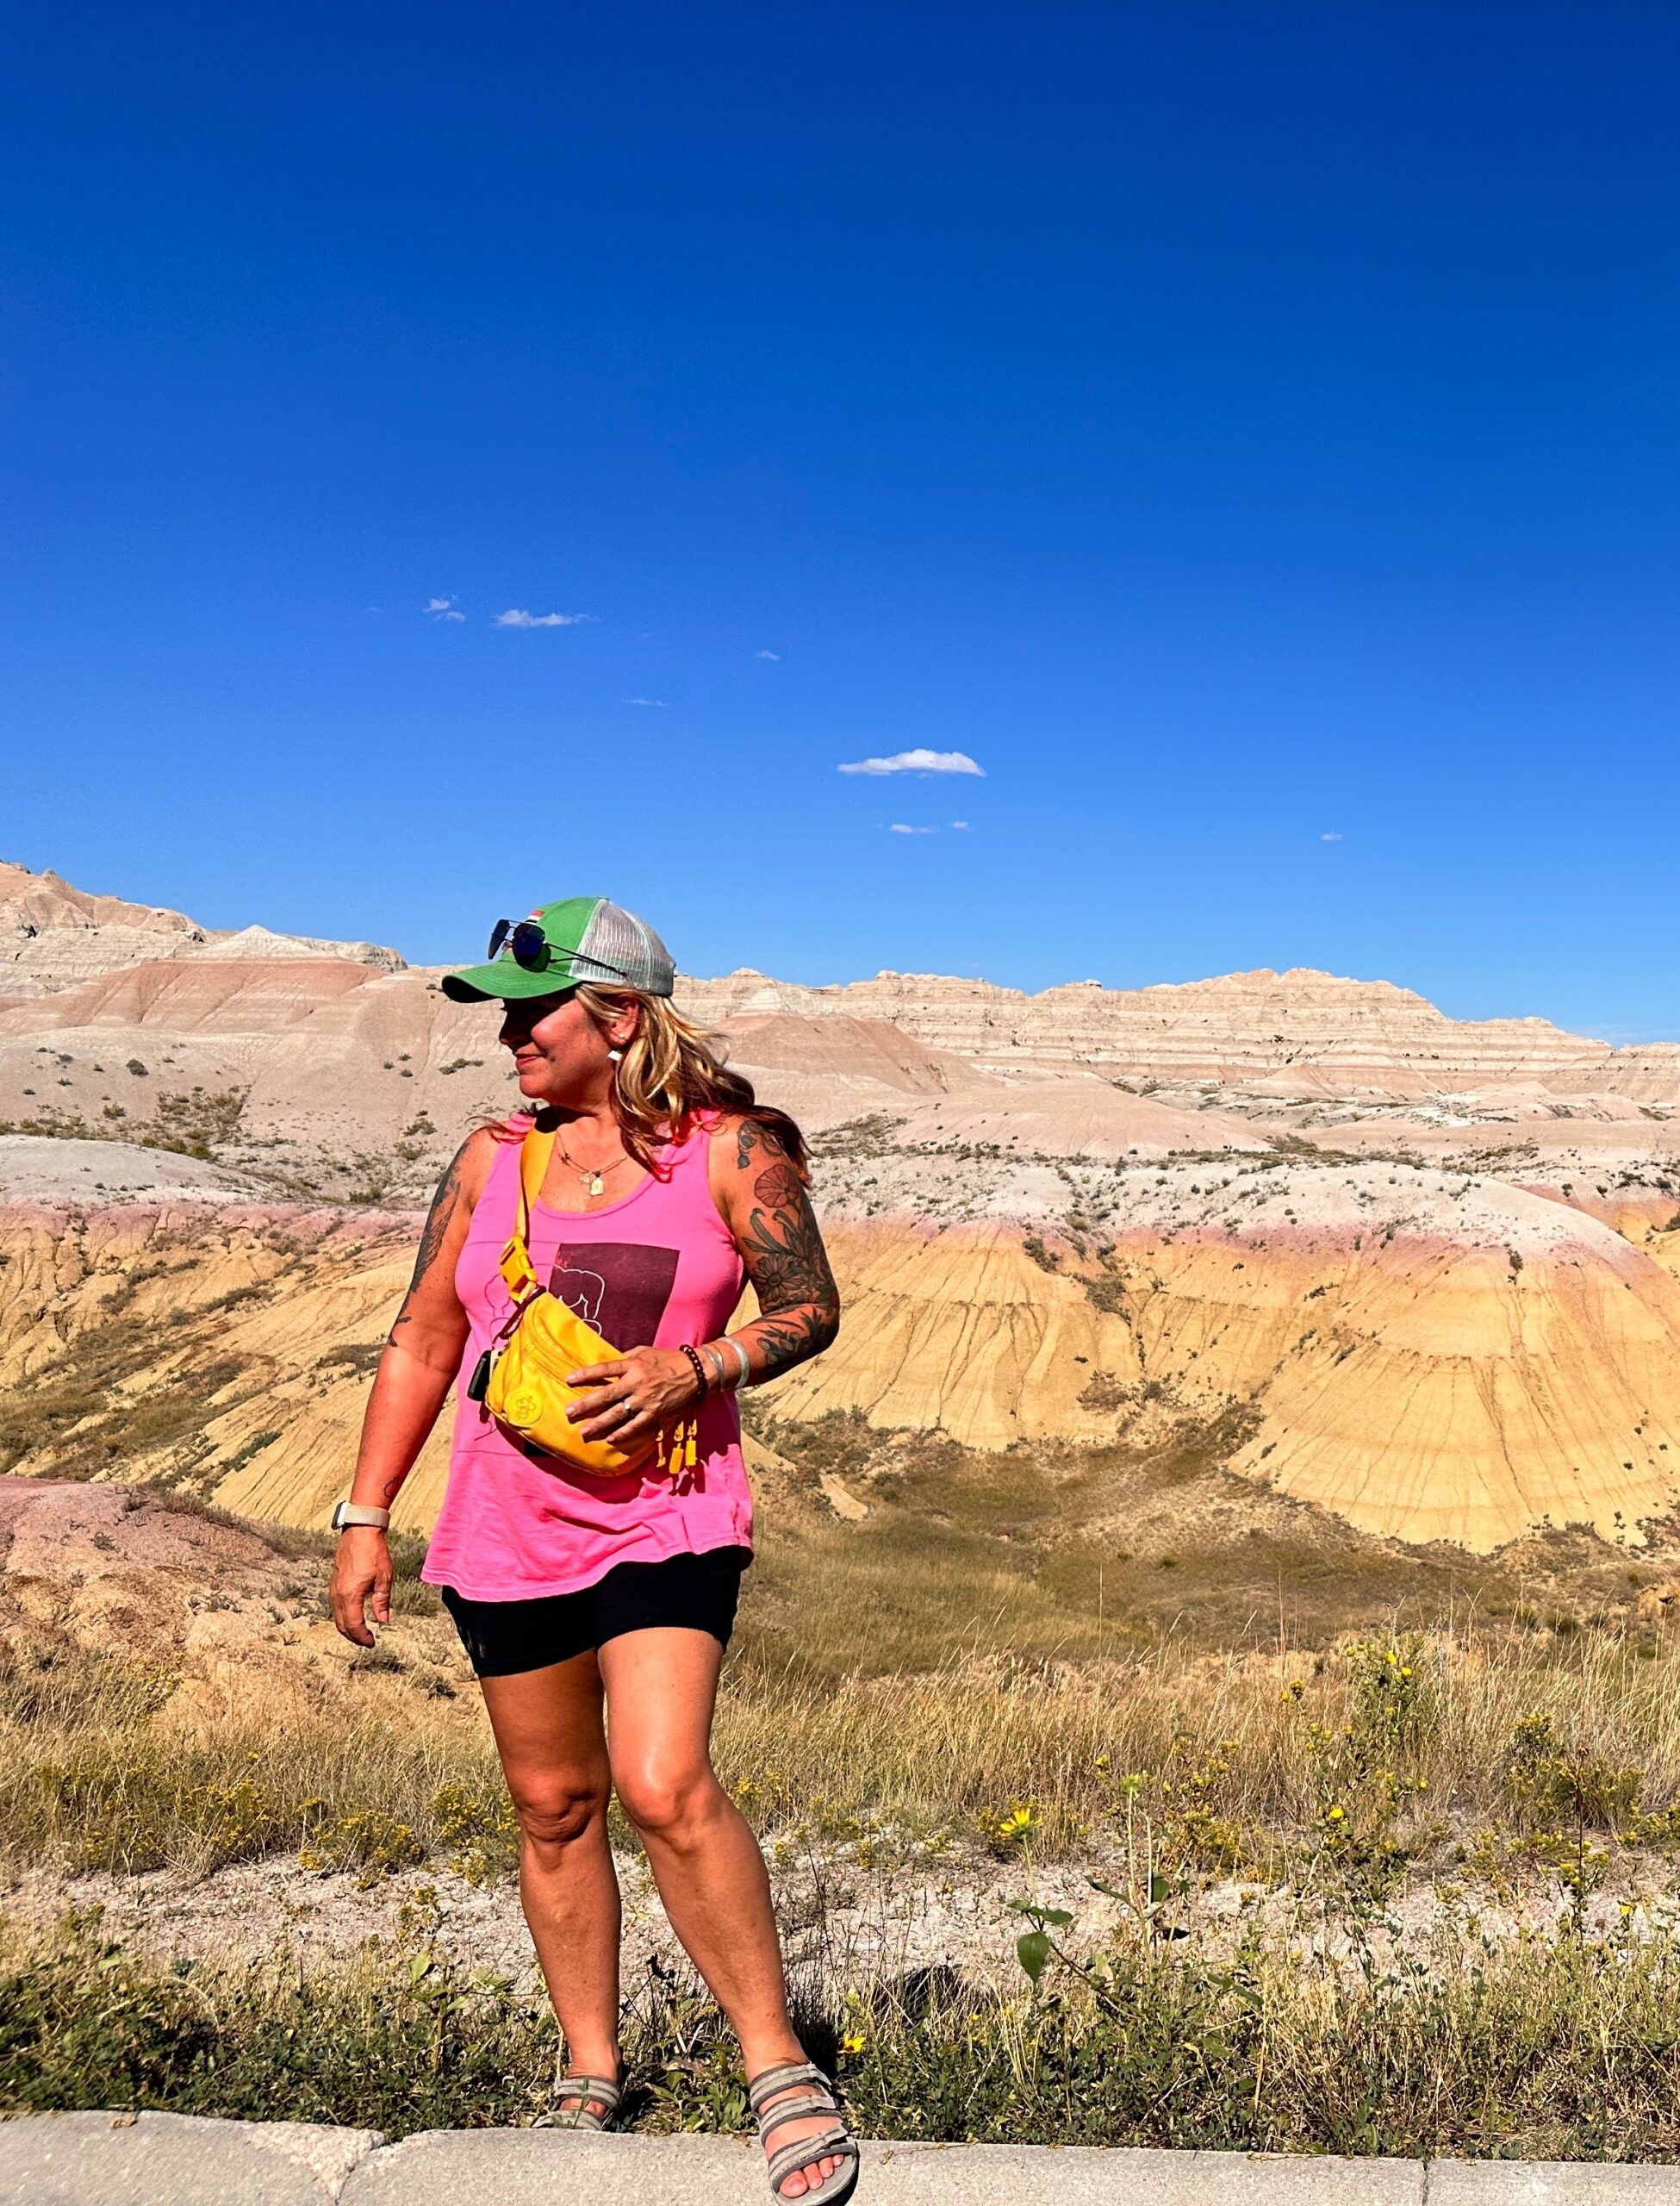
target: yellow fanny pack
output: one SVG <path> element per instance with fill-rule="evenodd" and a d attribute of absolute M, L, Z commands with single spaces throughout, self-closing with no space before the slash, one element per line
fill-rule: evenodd
<path fill-rule="evenodd" d="M 618 1358 L 623 1353 L 541 1285 L 526 1245 L 531 1206 L 540 1191 L 557 1136 L 532 1130 L 524 1137 L 520 1162 L 516 1226 L 502 1253 L 499 1267 L 515 1306 L 513 1315 L 479 1364 L 468 1390 L 513 1438 L 594 1476 L 613 1479 L 641 1468 L 653 1457 L 661 1470 L 677 1471 L 695 1463 L 697 1423 L 685 1417 L 624 1451 L 606 1440 L 585 1440 L 565 1412 L 590 1399 L 593 1389 L 566 1385 L 568 1373 Z"/>

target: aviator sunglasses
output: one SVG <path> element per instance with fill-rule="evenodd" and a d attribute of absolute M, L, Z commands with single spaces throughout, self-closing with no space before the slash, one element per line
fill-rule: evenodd
<path fill-rule="evenodd" d="M 505 945 L 510 948 L 516 963 L 538 969 L 545 963 L 550 946 L 538 921 L 528 919 L 515 922 L 504 917 L 495 922 L 490 934 L 486 958 L 494 961 Z"/>
<path fill-rule="evenodd" d="M 495 923 L 489 938 L 487 958 L 493 962 L 505 946 L 510 949 L 514 960 L 523 967 L 540 971 L 550 964 L 555 953 L 538 921 L 529 918 L 516 922 L 504 918 Z M 623 982 L 626 977 L 620 968 L 580 950 L 560 953 L 574 969 L 579 963 L 594 967 L 610 982 Z"/>

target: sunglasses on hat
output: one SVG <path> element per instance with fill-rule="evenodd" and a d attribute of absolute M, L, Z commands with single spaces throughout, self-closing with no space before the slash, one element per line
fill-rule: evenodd
<path fill-rule="evenodd" d="M 556 960 L 557 951 L 538 919 L 530 917 L 516 921 L 505 918 L 497 920 L 491 931 L 486 958 L 494 962 L 505 946 L 510 950 L 517 964 L 540 972 Z M 620 968 L 580 950 L 561 950 L 557 955 L 573 969 L 580 963 L 595 967 L 609 983 L 627 979 Z M 571 984 L 578 984 L 574 972 Z"/>
<path fill-rule="evenodd" d="M 516 963 L 540 969 L 551 947 L 539 922 L 531 919 L 513 921 L 503 917 L 496 921 L 490 933 L 486 958 L 494 961 L 505 945 L 510 948 Z"/>

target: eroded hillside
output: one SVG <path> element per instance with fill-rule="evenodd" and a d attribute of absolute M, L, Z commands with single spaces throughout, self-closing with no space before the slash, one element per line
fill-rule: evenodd
<path fill-rule="evenodd" d="M 873 1144 L 868 1157 L 822 1159 L 828 1235 L 848 1313 L 838 1344 L 759 1397 L 766 1414 L 796 1422 L 857 1411 L 880 1434 L 936 1432 L 982 1451 L 1067 1443 L 1148 1447 L 1185 1418 L 1221 1424 L 1235 1469 L 1377 1533 L 1487 1549 L 1542 1525 L 1590 1524 L 1609 1537 L 1670 1508 L 1680 1461 L 1680 1279 L 1662 1261 L 1680 1242 L 1671 1225 L 1636 1245 L 1586 1213 L 1504 1182 L 1396 1165 L 1301 1163 L 1264 1156 L 1107 1167 L 908 1153 Z M 198 1204 L 15 1209 L 0 1222 L 0 1432 L 12 1470 L 59 1475 L 160 1479 L 248 1514 L 318 1524 L 347 1481 L 366 1386 L 409 1268 L 414 1214 Z M 441 1496 L 441 1432 L 404 1490 L 399 1523 L 427 1527 Z"/>
<path fill-rule="evenodd" d="M 1083 985 L 1027 999 L 979 983 L 887 974 L 844 989 L 794 989 L 750 974 L 682 984 L 689 1007 L 722 1019 L 734 1062 L 816 1136 L 816 1191 L 848 1306 L 838 1345 L 759 1399 L 758 1414 L 787 1432 L 854 1419 L 883 1447 L 924 1436 L 984 1455 L 1106 1449 L 1164 1466 L 1187 1434 L 1246 1482 L 1378 1536 L 1489 1549 L 1546 1526 L 1586 1525 L 1615 1540 L 1671 1508 L 1680 1460 L 1680 1050 L 1614 1050 L 1533 1020 L 1454 1023 L 1409 991 L 1298 971 L 1121 993 Z M 4 1466 L 37 1474 L 159 1480 L 253 1515 L 316 1524 L 345 1484 L 370 1371 L 405 1279 L 425 1192 L 468 1125 L 509 1100 L 491 1009 L 449 1005 L 431 975 L 371 947 L 246 933 L 214 939 L 178 914 L 120 904 L 13 868 L 0 876 L 0 940 L 12 928 L 15 996 L 0 1021 L 0 1419 Z M 441 1436 L 405 1490 L 400 1523 L 428 1525 L 441 1492 Z M 846 1518 L 843 1478 L 825 1502 Z"/>

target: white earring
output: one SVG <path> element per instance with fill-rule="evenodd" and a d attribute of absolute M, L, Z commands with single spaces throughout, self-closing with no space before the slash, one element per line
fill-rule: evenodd
<path fill-rule="evenodd" d="M 610 1060 L 616 1063 L 622 1060 L 623 1053 L 621 1050 L 615 1048 L 611 1048 L 608 1053 Z"/>

